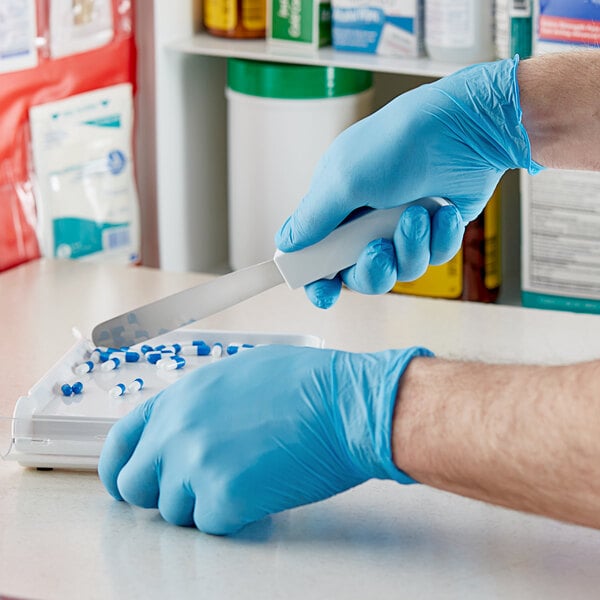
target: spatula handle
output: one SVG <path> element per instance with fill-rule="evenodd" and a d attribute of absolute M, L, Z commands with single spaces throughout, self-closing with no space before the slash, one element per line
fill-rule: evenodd
<path fill-rule="evenodd" d="M 401 214 L 410 206 L 417 204 L 426 208 L 432 216 L 439 207 L 449 203 L 444 198 L 430 198 L 422 199 L 393 208 L 372 210 L 357 218 L 341 225 L 321 241 L 298 251 L 285 253 L 278 250 L 275 254 L 274 261 L 289 287 L 295 289 L 322 278 L 330 278 L 340 271 L 355 264 L 364 248 L 372 241 L 381 238 L 392 238 Z"/>

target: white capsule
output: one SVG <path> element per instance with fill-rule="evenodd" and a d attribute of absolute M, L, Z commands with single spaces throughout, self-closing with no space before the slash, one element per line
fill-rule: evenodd
<path fill-rule="evenodd" d="M 109 390 L 109 394 L 113 397 L 118 397 L 122 396 L 125 392 L 126 391 L 126 387 L 123 383 L 119 383 Z"/>
<path fill-rule="evenodd" d="M 211 356 L 215 358 L 219 358 L 221 357 L 223 352 L 223 348 L 222 344 L 217 342 L 213 346 L 211 350 Z"/>
<path fill-rule="evenodd" d="M 100 367 L 102 371 L 109 371 L 118 369 L 121 363 L 120 359 L 116 357 L 110 357 L 106 362 L 102 363 Z"/>
<path fill-rule="evenodd" d="M 164 358 L 158 361 L 156 364 L 160 369 L 169 370 L 176 370 L 185 367 L 186 361 L 183 357 L 175 355 L 168 358 Z"/>
<path fill-rule="evenodd" d="M 74 371 L 77 374 L 85 374 L 91 372 L 94 368 L 95 364 L 94 362 L 90 360 L 79 364 L 75 366 Z"/>
<path fill-rule="evenodd" d="M 95 348 L 90 354 L 90 359 L 93 363 L 97 363 L 96 364 L 101 362 L 101 356 L 103 351 L 99 348 Z"/>
<path fill-rule="evenodd" d="M 143 387 L 144 386 L 144 382 L 142 378 L 136 378 L 128 385 L 127 390 L 128 392 L 133 393 L 140 391 Z"/>

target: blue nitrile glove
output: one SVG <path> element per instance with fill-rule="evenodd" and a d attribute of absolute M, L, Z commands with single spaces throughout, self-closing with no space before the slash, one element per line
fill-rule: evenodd
<path fill-rule="evenodd" d="M 401 217 L 392 240 L 377 239 L 368 246 L 355 266 L 346 270 L 334 280 L 322 280 L 306 287 L 308 296 L 315 305 L 324 308 L 331 306 L 339 295 L 342 281 L 353 290 L 371 294 L 388 292 L 396 281 L 410 281 L 422 275 L 429 264 L 441 264 L 453 257 L 460 247 L 465 225 L 479 215 L 506 169 L 522 167 L 534 173 L 542 168 L 532 160 L 529 140 L 521 121 L 516 58 L 471 66 L 438 81 L 412 90 L 398 97 L 377 112 L 347 129 L 334 141 L 317 166 L 308 193 L 275 237 L 276 245 L 284 252 L 299 250 L 324 238 L 358 207 L 389 208 L 429 196 L 447 198 L 452 205 L 438 210 L 431 219 L 423 207 L 409 207 Z"/>
<path fill-rule="evenodd" d="M 180 525 L 194 525 L 206 533 L 228 534 L 267 515 L 332 496 L 372 478 L 389 479 L 411 484 L 413 480 L 395 467 L 391 454 L 391 428 L 398 383 L 407 365 L 413 357 L 432 355 L 422 347 L 365 354 L 289 346 L 268 346 L 254 349 L 209 365 L 186 376 L 125 416 L 111 428 L 101 455 L 98 470 L 100 478 L 112 496 L 142 507 L 158 508 L 165 521 Z"/>

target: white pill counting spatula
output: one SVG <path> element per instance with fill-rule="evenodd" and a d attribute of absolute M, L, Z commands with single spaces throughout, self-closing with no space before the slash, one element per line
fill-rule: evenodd
<path fill-rule="evenodd" d="M 371 241 L 381 238 L 392 238 L 400 216 L 405 209 L 413 204 L 423 205 L 432 215 L 446 201 L 436 198 L 424 198 L 412 203 L 389 209 L 371 211 L 338 227 L 323 240 L 302 250 L 286 253 L 276 251 L 274 259 L 235 271 L 210 281 L 163 298 L 125 313 L 97 325 L 92 331 L 92 340 L 96 345 L 114 347 L 130 346 L 199 320 L 232 306 L 284 282 L 293 290 L 322 278 L 329 277 L 356 263 L 362 251 Z"/>

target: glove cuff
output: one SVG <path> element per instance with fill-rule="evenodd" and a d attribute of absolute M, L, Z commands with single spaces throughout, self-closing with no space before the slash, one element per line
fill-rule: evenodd
<path fill-rule="evenodd" d="M 381 354 L 392 354 L 388 372 L 386 377 L 387 385 L 380 392 L 378 411 L 378 420 L 379 426 L 376 431 L 372 432 L 377 454 L 379 456 L 382 473 L 374 476 L 381 479 L 390 479 L 402 484 L 410 484 L 418 482 L 396 466 L 392 457 L 392 442 L 393 420 L 397 399 L 398 389 L 402 375 L 410 362 L 416 357 L 434 357 L 433 353 L 426 348 L 418 347 L 413 347 L 405 350 L 385 352 Z M 392 386 L 388 385 L 391 382 L 395 382 Z"/>
<path fill-rule="evenodd" d="M 511 78 L 511 82 L 515 99 L 515 106 L 517 122 L 525 141 L 526 149 L 524 164 L 519 166 L 526 169 L 530 175 L 534 175 L 545 169 L 544 167 L 532 159 L 531 154 L 531 146 L 529 136 L 522 122 L 522 111 L 520 99 L 520 91 L 517 74 L 520 57 L 517 53 L 512 60 Z"/>
<path fill-rule="evenodd" d="M 487 162 L 500 172 L 515 168 L 524 168 L 531 174 L 535 174 L 544 168 L 531 159 L 531 147 L 529 137 L 522 123 L 522 112 L 517 74 L 520 57 L 516 54 L 513 59 L 506 59 L 469 66 L 438 82 L 434 88 L 440 92 L 448 95 L 456 109 L 453 113 L 456 120 L 455 125 L 470 146 L 477 149 L 484 155 Z"/>
<path fill-rule="evenodd" d="M 421 347 L 413 347 L 402 350 L 390 350 L 382 352 L 361 355 L 345 354 L 351 363 L 345 373 L 352 373 L 351 390 L 362 390 L 363 403 L 356 397 L 350 402 L 343 402 L 343 411 L 342 418 L 348 452 L 362 479 L 376 478 L 393 480 L 403 484 L 417 483 L 414 479 L 396 467 L 392 458 L 392 434 L 393 418 L 399 384 L 404 371 L 414 357 L 433 357 L 433 352 Z"/>

